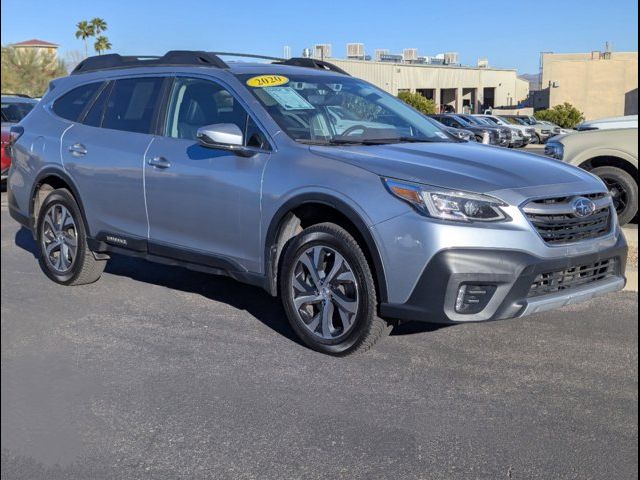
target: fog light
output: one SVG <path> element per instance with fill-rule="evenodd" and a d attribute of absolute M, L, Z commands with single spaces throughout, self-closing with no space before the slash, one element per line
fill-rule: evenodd
<path fill-rule="evenodd" d="M 481 312 L 486 307 L 496 290 L 496 285 L 491 285 L 462 284 L 459 288 L 456 298 L 455 311 L 462 314 L 472 314 Z"/>

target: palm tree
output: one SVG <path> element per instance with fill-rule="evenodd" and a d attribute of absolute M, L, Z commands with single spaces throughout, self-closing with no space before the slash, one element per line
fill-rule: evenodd
<path fill-rule="evenodd" d="M 77 30 L 75 33 L 75 37 L 83 40 L 85 48 L 85 57 L 88 56 L 88 52 L 87 39 L 95 35 L 94 26 L 88 22 L 83 20 L 83 21 L 78 22 L 77 26 Z"/>
<path fill-rule="evenodd" d="M 107 24 L 105 20 L 98 17 L 91 19 L 90 24 L 94 30 L 94 34 L 97 36 L 101 34 L 103 32 L 107 30 Z"/>
<path fill-rule="evenodd" d="M 98 36 L 94 44 L 94 48 L 99 55 L 101 55 L 103 51 L 109 50 L 112 48 L 112 44 L 109 41 L 107 37 L 103 36 Z"/>

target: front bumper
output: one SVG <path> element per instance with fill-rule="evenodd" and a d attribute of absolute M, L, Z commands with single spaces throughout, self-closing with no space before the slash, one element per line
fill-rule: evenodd
<path fill-rule="evenodd" d="M 380 315 L 389 318 L 448 324 L 506 319 L 520 317 L 580 302 L 624 288 L 626 281 L 624 276 L 628 248 L 623 235 L 619 235 L 615 246 L 589 254 L 551 259 L 543 259 L 522 251 L 482 249 L 450 249 L 441 251 L 428 263 L 408 300 L 402 304 L 385 303 L 380 306 Z M 615 259 L 616 268 L 612 275 L 604 279 L 555 293 L 529 298 L 530 288 L 539 274 L 560 271 L 609 259 Z M 493 292 L 487 304 L 477 313 L 462 314 L 456 311 L 456 301 L 461 285 L 487 285 Z"/>

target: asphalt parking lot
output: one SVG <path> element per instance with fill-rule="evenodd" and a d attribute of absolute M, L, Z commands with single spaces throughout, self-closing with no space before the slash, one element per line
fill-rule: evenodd
<path fill-rule="evenodd" d="M 279 479 L 454 479 L 636 478 L 638 461 L 638 346 L 637 293 L 626 292 L 530 318 L 485 324 L 472 324 L 437 329 L 425 324 L 405 324 L 365 355 L 344 359 L 333 359 L 310 351 L 296 342 L 278 301 L 260 290 L 227 279 L 115 256 L 99 282 L 83 287 L 61 287 L 46 279 L 36 264 L 34 240 L 1 209 L 2 479 Z"/>

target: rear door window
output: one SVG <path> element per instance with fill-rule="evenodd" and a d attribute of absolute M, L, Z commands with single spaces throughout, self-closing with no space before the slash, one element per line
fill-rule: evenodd
<path fill-rule="evenodd" d="M 164 79 L 160 77 L 142 77 L 136 78 L 116 80 L 106 105 L 102 124 L 103 128 L 140 133 L 151 133 L 154 122 L 154 116 L 157 106 L 162 84 Z"/>
<path fill-rule="evenodd" d="M 77 121 L 84 110 L 99 90 L 103 82 L 95 82 L 78 87 L 65 94 L 55 101 L 52 108 L 57 115 L 71 121 Z"/>

